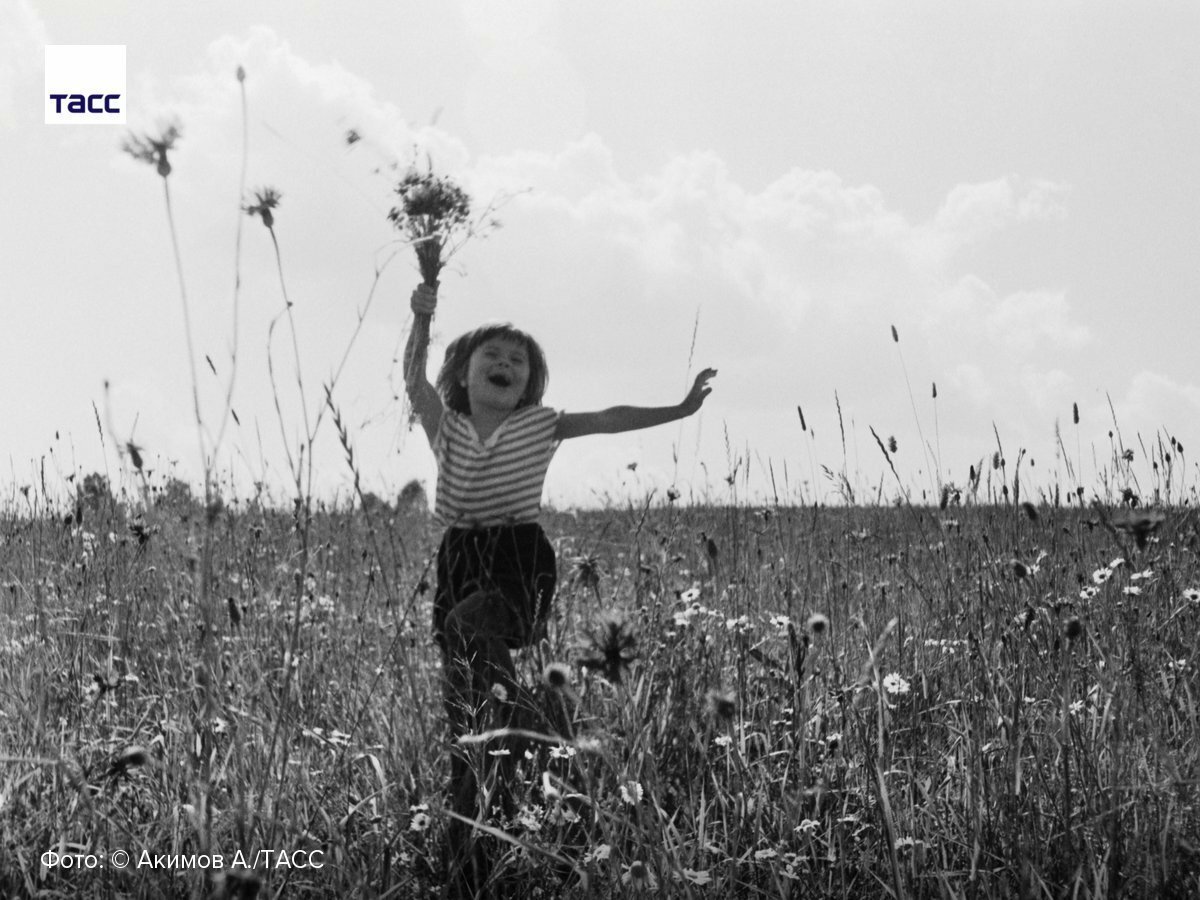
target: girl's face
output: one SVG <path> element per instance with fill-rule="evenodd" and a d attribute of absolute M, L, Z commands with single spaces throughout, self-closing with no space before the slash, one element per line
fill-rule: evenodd
<path fill-rule="evenodd" d="M 474 351 L 469 360 L 466 374 L 461 383 L 466 387 L 472 413 L 483 407 L 507 411 L 515 410 L 524 395 L 529 382 L 530 369 L 528 352 L 523 343 L 500 337 L 492 337 L 480 344 Z"/>

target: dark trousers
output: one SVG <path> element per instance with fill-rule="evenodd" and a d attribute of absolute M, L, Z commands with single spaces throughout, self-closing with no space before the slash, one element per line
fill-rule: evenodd
<path fill-rule="evenodd" d="M 445 707 L 454 739 L 492 727 L 513 725 L 514 714 L 529 703 L 526 690 L 518 684 L 511 650 L 532 644 L 544 628 L 556 582 L 556 562 L 553 549 L 539 525 L 534 523 L 476 529 L 449 528 L 438 550 L 433 630 L 443 654 Z M 452 751 L 449 799 L 451 810 L 469 820 L 485 814 L 494 803 L 508 804 L 506 786 L 517 759 L 507 756 L 490 757 L 485 746 L 464 747 L 456 743 Z M 451 877 L 459 884 L 459 896 L 474 896 L 485 883 L 487 866 L 466 824 L 455 819 L 448 830 Z M 477 776 L 486 776 L 483 792 Z"/>

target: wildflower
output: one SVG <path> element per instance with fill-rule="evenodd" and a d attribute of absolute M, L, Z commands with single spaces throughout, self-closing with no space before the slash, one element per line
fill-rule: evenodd
<path fill-rule="evenodd" d="M 807 629 L 815 635 L 820 635 L 828 628 L 830 623 L 827 617 L 821 613 L 814 613 L 808 617 L 806 624 Z"/>
<path fill-rule="evenodd" d="M 1194 588 L 1190 588 L 1183 591 L 1183 598 L 1190 603 L 1194 605 L 1200 604 L 1200 589 Z"/>
<path fill-rule="evenodd" d="M 1136 513 L 1131 512 L 1122 517 L 1114 518 L 1113 525 L 1119 530 L 1133 535 L 1136 544 L 1139 549 L 1145 549 L 1150 537 L 1165 521 L 1166 515 L 1159 511 Z"/>
<path fill-rule="evenodd" d="M 157 173 L 165 179 L 172 171 L 168 158 L 168 152 L 172 150 L 181 133 L 177 124 L 168 124 L 157 137 L 129 135 L 122 144 L 122 149 L 135 159 L 156 166 Z"/>
<path fill-rule="evenodd" d="M 131 745 L 116 756 L 110 765 L 107 773 L 109 777 L 116 777 L 127 773 L 130 769 L 145 765 L 149 760 L 149 756 L 146 750 L 138 745 Z"/>
<path fill-rule="evenodd" d="M 796 834 L 810 837 L 814 835 L 820 826 L 820 822 L 814 819 L 807 818 L 802 820 L 794 830 Z"/>
<path fill-rule="evenodd" d="M 1082 712 L 1085 706 L 1084 701 L 1080 700 L 1079 701 L 1075 701 L 1070 704 L 1069 708 L 1072 715 L 1077 715 Z"/>
<path fill-rule="evenodd" d="M 894 849 L 898 852 L 911 851 L 920 842 L 910 836 L 905 836 L 895 840 Z"/>
<path fill-rule="evenodd" d="M 1130 575 L 1130 580 L 1145 580 L 1153 578 L 1154 574 L 1153 569 L 1147 569 L 1140 572 L 1134 573 Z"/>
<path fill-rule="evenodd" d="M 494 698 L 501 703 L 508 701 L 508 692 L 504 685 L 498 682 L 492 684 L 490 691 Z"/>
<path fill-rule="evenodd" d="M 615 617 L 608 617 L 591 639 L 591 654 L 579 660 L 580 664 L 601 671 L 606 679 L 614 683 L 622 682 L 624 672 L 637 657 L 636 646 L 637 642 L 629 623 Z"/>
<path fill-rule="evenodd" d="M 593 555 L 583 555 L 572 560 L 573 568 L 571 578 L 577 583 L 588 589 L 595 590 L 599 587 L 601 575 L 601 566 L 599 558 Z"/>
<path fill-rule="evenodd" d="M 785 631 L 791 624 L 789 617 L 782 614 L 770 616 L 769 623 L 774 627 L 779 628 Z"/>
<path fill-rule="evenodd" d="M 1101 568 L 1096 570 L 1092 574 L 1092 579 L 1094 584 L 1101 585 L 1107 582 L 1113 574 L 1111 569 L 1107 568 Z"/>
<path fill-rule="evenodd" d="M 621 800 L 627 805 L 634 806 L 642 801 L 644 794 L 643 789 L 639 782 L 635 781 L 630 781 L 620 785 L 620 792 Z"/>
<path fill-rule="evenodd" d="M 1099 594 L 1099 588 L 1092 586 L 1087 586 L 1080 590 L 1079 596 L 1081 600 L 1087 601 L 1092 599 Z M 1200 592 L 1198 592 L 1198 600 L 1200 600 Z"/>
<path fill-rule="evenodd" d="M 606 843 L 602 843 L 586 853 L 582 860 L 586 863 L 595 861 L 599 862 L 606 861 L 611 857 L 611 846 Z"/>
<path fill-rule="evenodd" d="M 1133 585 L 1130 585 L 1123 588 L 1122 591 L 1125 595 L 1131 595 L 1136 596 L 1142 593 L 1141 587 Z"/>
<path fill-rule="evenodd" d="M 517 817 L 517 822 L 526 829 L 530 831 L 540 831 L 541 823 L 542 808 L 538 806 L 533 806 L 523 805 L 521 808 Z"/>
<path fill-rule="evenodd" d="M 706 703 L 711 714 L 719 720 L 729 720 L 733 718 L 737 710 L 735 695 L 729 691 L 718 689 L 710 689 L 706 695 Z"/>
<path fill-rule="evenodd" d="M 714 742 L 716 745 L 724 748 L 730 746 L 732 742 L 732 736 L 725 734 L 715 737 Z"/>
<path fill-rule="evenodd" d="M 891 695 L 901 695 L 909 693 L 911 687 L 909 682 L 897 673 L 891 673 L 883 678 L 883 683 L 884 689 Z"/>
<path fill-rule="evenodd" d="M 657 880 L 647 866 L 642 861 L 635 861 L 626 867 L 621 877 L 622 885 L 638 890 L 644 889 L 657 890 Z"/>
<path fill-rule="evenodd" d="M 278 205 L 281 198 L 281 193 L 271 187 L 264 187 L 254 192 L 256 203 L 252 205 L 243 205 L 243 211 L 252 218 L 257 215 L 261 217 L 264 226 L 271 230 L 273 226 L 273 211 Z"/>
<path fill-rule="evenodd" d="M 418 833 L 422 833 L 427 830 L 432 820 L 428 813 L 424 812 L 417 812 L 410 821 L 409 831 Z"/>
<path fill-rule="evenodd" d="M 543 675 L 544 681 L 550 688 L 556 691 L 561 691 L 567 688 L 569 684 L 570 669 L 563 663 L 553 662 L 546 666 Z"/>
<path fill-rule="evenodd" d="M 559 745 L 550 748 L 549 754 L 551 759 L 571 759 L 577 754 L 577 748 L 573 746 Z"/>
<path fill-rule="evenodd" d="M 685 867 L 682 871 L 682 875 L 684 879 L 693 884 L 702 886 L 711 883 L 712 878 L 708 871 L 704 870 L 696 870 Z"/>
<path fill-rule="evenodd" d="M 438 276 L 448 256 L 472 229 L 470 218 L 470 199 L 464 190 L 447 177 L 439 177 L 430 172 L 423 173 L 411 168 L 401 179 L 394 189 L 400 200 L 400 205 L 390 211 L 388 218 L 415 248 L 419 267 L 424 283 L 432 285 L 437 283 Z M 448 252 L 444 258 L 442 248 L 447 248 Z"/>
<path fill-rule="evenodd" d="M 740 635 L 749 632 L 752 628 L 748 615 L 743 615 L 737 618 L 728 618 L 725 623 L 727 630 L 732 631 L 737 631 Z"/>

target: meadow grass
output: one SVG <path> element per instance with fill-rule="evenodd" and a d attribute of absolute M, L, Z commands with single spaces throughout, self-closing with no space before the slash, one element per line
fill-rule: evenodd
<path fill-rule="evenodd" d="M 1195 896 L 1200 889 L 1200 727 L 1195 636 L 1200 620 L 1197 515 L 1179 505 L 1138 542 L 1109 511 L 1052 506 L 710 507 L 650 504 L 545 517 L 560 560 L 560 592 L 546 642 L 522 655 L 521 670 L 567 738 L 475 743 L 477 754 L 516 753 L 515 802 L 478 823 L 494 862 L 497 896 L 506 883 L 534 896 L 617 897 L 643 891 L 677 897 L 1036 897 Z M 438 896 L 443 886 L 444 787 L 448 748 L 437 652 L 429 638 L 431 558 L 438 536 L 419 505 L 315 506 L 310 517 L 236 495 L 205 506 L 175 483 L 111 492 L 96 478 L 74 505 L 11 500 L 0 518 L 0 772 L 0 890 L 6 896 Z M 176 869 L 44 866 L 44 852 L 107 854 L 120 847 L 136 861 L 176 856 Z M 252 862 L 258 850 L 317 852 L 321 868 L 274 864 L 231 876 L 235 852 Z M 198 595 L 199 541 L 208 535 L 212 591 Z M 210 678 L 198 652 L 207 637 L 219 647 L 219 677 Z M 224 867 L 190 868 L 195 854 L 222 855 Z M 605 646 L 618 631 L 637 645 Z"/>

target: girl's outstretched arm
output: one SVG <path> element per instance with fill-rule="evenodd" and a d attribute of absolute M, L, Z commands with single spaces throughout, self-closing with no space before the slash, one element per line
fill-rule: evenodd
<path fill-rule="evenodd" d="M 410 332 L 404 355 L 404 367 L 407 395 L 414 411 L 419 419 L 431 445 L 437 433 L 443 408 L 441 399 L 436 389 L 429 381 L 426 373 L 428 345 L 427 329 L 423 340 L 418 337 L 418 329 L 413 328 Z M 417 287 L 412 296 L 411 305 L 415 315 L 432 315 L 436 307 L 437 297 L 434 289 L 424 284 Z"/>
<path fill-rule="evenodd" d="M 556 430 L 556 439 L 563 440 L 593 434 L 609 434 L 641 429 L 663 424 L 690 416 L 700 409 L 705 399 L 712 390 L 708 383 L 716 374 L 716 369 L 704 369 L 696 378 L 694 384 L 682 402 L 675 406 L 655 407 L 616 406 L 601 411 L 585 413 L 564 413 L 560 416 Z"/>

